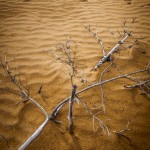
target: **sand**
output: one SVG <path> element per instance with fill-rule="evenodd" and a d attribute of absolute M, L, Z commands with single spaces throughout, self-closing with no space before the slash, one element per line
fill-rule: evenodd
<path fill-rule="evenodd" d="M 0 55 L 3 59 L 5 51 L 7 51 L 7 57 L 10 62 L 9 65 L 11 69 L 18 67 L 17 71 L 19 72 L 21 81 L 30 91 L 30 96 L 34 98 L 38 103 L 42 105 L 49 114 L 59 102 L 69 96 L 71 92 L 70 76 L 68 75 L 68 71 L 64 64 L 56 62 L 49 52 L 56 42 L 64 42 L 68 36 L 74 41 L 72 48 L 76 53 L 77 68 L 80 76 L 86 76 L 87 83 L 84 87 L 91 83 L 99 80 L 100 73 L 110 64 L 107 61 L 97 72 L 89 72 L 102 56 L 101 48 L 94 38 L 86 31 L 83 25 L 90 25 L 95 32 L 96 26 L 99 26 L 99 34 L 103 39 L 107 53 L 117 42 L 108 30 L 109 25 L 114 32 L 121 31 L 121 22 L 125 17 L 130 23 L 132 17 L 138 17 L 135 24 L 134 35 L 142 37 L 136 45 L 130 49 L 120 51 L 112 57 L 117 59 L 115 63 L 104 77 L 106 79 L 125 73 L 145 68 L 150 59 L 150 6 L 149 0 L 76 0 L 43 0 L 39 1 L 35 0 L 0 0 Z M 74 104 L 74 134 L 70 135 L 67 130 L 68 126 L 67 114 L 68 112 L 68 106 L 64 107 L 59 114 L 57 119 L 63 121 L 62 125 L 55 124 L 54 122 L 49 122 L 37 139 L 32 142 L 27 149 L 32 150 L 81 150 L 114 150 L 131 149 L 148 150 L 150 147 L 150 127 L 149 123 L 150 119 L 149 111 L 150 107 L 149 99 L 145 95 L 141 95 L 141 91 L 137 88 L 133 89 L 126 89 L 124 86 L 125 83 L 132 84 L 133 82 L 123 79 L 118 80 L 104 85 L 106 113 L 98 115 L 101 119 L 108 127 L 111 134 L 110 136 L 104 135 L 101 128 L 96 123 L 96 132 L 93 132 L 92 119 L 86 112 L 81 105 Z M 0 87 L 0 150 L 8 150 L 7 142 L 11 150 L 17 150 L 28 138 L 45 120 L 44 116 L 36 106 L 32 102 L 24 103 L 17 103 L 21 100 L 18 95 L 8 91 L 5 86 L 1 84 Z M 87 103 L 90 108 L 100 105 L 101 99 L 101 95 L 100 88 L 96 87 L 79 96 Z M 12 91 L 17 91 L 15 86 L 9 82 L 7 77 L 2 67 L 0 67 L 0 82 L 6 84 Z M 119 131 L 126 128 L 128 121 L 130 122 L 129 129 L 131 130 L 124 133 L 130 140 L 130 141 L 123 137 L 120 140 L 113 131 Z M 76 83 L 79 89 L 82 84 L 80 78 L 76 78 Z M 142 74 L 139 78 L 148 78 L 147 74 Z M 41 84 L 43 95 L 38 93 Z"/>

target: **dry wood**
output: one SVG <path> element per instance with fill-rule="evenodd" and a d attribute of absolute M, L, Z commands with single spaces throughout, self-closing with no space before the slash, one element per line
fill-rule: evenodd
<path fill-rule="evenodd" d="M 68 114 L 69 126 L 69 132 L 72 133 L 73 133 L 73 105 L 76 91 L 76 87 L 77 89 L 76 85 L 73 85 L 72 88 L 71 99 L 70 97 L 69 104 L 69 110 Z"/>
<path fill-rule="evenodd" d="M 133 17 L 131 22 L 129 26 L 128 27 L 126 26 L 127 22 L 127 21 L 126 17 L 122 22 L 122 26 L 124 34 L 123 35 L 121 39 L 122 40 L 117 40 L 119 39 L 115 36 L 114 31 L 113 33 L 111 29 L 109 26 L 109 30 L 110 32 L 117 41 L 118 43 L 110 50 L 108 54 L 103 54 L 103 58 L 99 61 L 93 69 L 90 69 L 92 70 L 90 71 L 95 70 L 100 67 L 103 63 L 109 60 L 110 60 L 111 57 L 113 53 L 117 51 L 120 46 L 122 46 L 122 45 L 126 40 L 130 35 L 131 37 L 132 31 L 133 33 L 134 28 L 132 28 L 132 26 L 135 22 L 136 18 L 134 17 Z M 100 41 L 101 46 L 103 51 L 104 51 L 104 49 L 102 41 L 97 35 L 97 34 L 91 31 L 90 26 L 89 27 L 85 27 L 92 35 L 93 36 L 99 41 Z M 137 43 L 137 38 L 136 41 Z M 130 28 L 130 32 L 129 30 Z M 129 47 L 131 47 L 130 45 Z"/>
<path fill-rule="evenodd" d="M 102 92 L 101 101 L 100 108 L 101 106 L 103 111 L 105 114 L 105 96 L 103 87 L 101 83 L 100 85 L 101 91 Z M 112 65 L 116 60 L 116 59 L 113 61 L 112 62 L 109 66 L 105 68 L 101 74 L 99 82 L 100 81 L 102 83 L 103 79 L 103 77 L 106 72 Z"/>
<path fill-rule="evenodd" d="M 101 59 L 91 71 L 94 70 L 95 70 L 100 67 L 103 63 L 110 59 L 111 55 L 118 50 L 119 46 L 123 44 L 126 39 L 130 36 L 131 36 L 131 31 L 130 33 L 126 33 L 128 34 L 120 41 L 118 43 L 114 48 L 112 48 L 110 52 Z"/>
<path fill-rule="evenodd" d="M 128 86 L 124 86 L 128 88 L 133 88 L 144 85 L 146 86 L 147 85 L 145 84 L 150 82 L 150 80 L 145 80 L 147 81 L 140 82 L 140 83 Z M 147 87 L 148 89 L 148 86 Z"/>
<path fill-rule="evenodd" d="M 50 118 L 46 118 L 46 119 L 42 124 L 30 137 L 30 139 L 29 137 L 26 141 L 18 150 L 25 150 L 28 145 L 36 138 L 37 138 L 37 137 L 41 132 L 47 123 L 48 123 L 49 119 Z"/>
<path fill-rule="evenodd" d="M 88 32 L 95 38 L 100 45 L 101 47 L 103 56 L 105 56 L 105 50 L 104 45 L 102 40 L 103 39 L 98 36 L 98 32 L 97 30 L 95 34 L 91 29 L 90 24 L 89 26 L 85 26 L 83 25 Z"/>

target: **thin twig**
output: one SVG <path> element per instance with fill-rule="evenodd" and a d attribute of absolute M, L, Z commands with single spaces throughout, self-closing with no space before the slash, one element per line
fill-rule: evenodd
<path fill-rule="evenodd" d="M 103 132 L 107 135 L 109 136 L 110 134 L 108 127 L 106 126 L 104 122 L 97 117 L 97 115 L 102 111 L 99 111 L 99 112 L 95 114 L 91 111 L 83 100 L 81 100 L 77 95 L 77 97 L 80 101 L 83 106 L 88 114 L 92 117 L 93 123 L 93 129 L 95 133 L 95 121 L 97 121 L 100 126 L 101 127 Z"/>
<path fill-rule="evenodd" d="M 10 72 L 9 68 L 7 60 L 7 57 L 5 53 L 5 61 L 3 62 L 1 58 L 1 61 L 3 68 L 8 76 L 10 80 L 10 81 L 14 83 L 21 93 L 21 95 L 20 93 L 21 98 L 26 98 L 26 100 L 31 100 L 43 113 L 47 118 L 48 116 L 48 115 L 44 108 L 39 104 L 32 98 L 30 97 L 28 93 L 27 94 L 25 90 L 23 90 L 23 89 L 19 84 L 16 79 L 15 76 L 11 75 L 11 70 Z"/>
<path fill-rule="evenodd" d="M 111 34 L 117 41 L 118 43 L 119 40 L 111 29 L 111 27 L 108 27 L 108 29 Z"/>
<path fill-rule="evenodd" d="M 125 129 L 118 131 L 114 131 L 112 132 L 116 133 L 117 136 L 122 137 L 126 139 L 127 139 L 127 140 L 130 144 L 131 145 L 132 144 L 130 139 L 125 135 L 124 136 L 124 132 L 131 130 L 129 128 L 129 123 L 128 121 L 127 127 Z"/>
<path fill-rule="evenodd" d="M 139 86 L 144 85 L 149 82 L 150 82 L 150 80 L 145 80 L 147 81 L 140 82 L 140 83 L 128 86 L 126 86 L 124 87 L 130 88 L 134 88 Z"/>
<path fill-rule="evenodd" d="M 104 114 L 105 112 L 105 97 L 104 90 L 102 84 L 101 84 L 100 83 L 101 93 L 102 91 L 101 101 L 101 105 L 100 106 L 102 107 Z M 116 60 L 116 59 L 113 61 L 112 62 L 109 66 L 105 68 L 101 74 L 99 82 L 100 81 L 102 83 L 103 77 L 103 76 L 106 72 L 112 65 Z"/>
<path fill-rule="evenodd" d="M 96 34 L 98 33 L 97 30 L 95 34 L 91 29 L 89 24 L 89 26 L 85 26 L 83 25 L 86 30 L 95 38 L 100 45 L 102 49 L 102 53 L 104 57 L 106 55 L 105 52 L 104 44 L 103 43 L 102 38 L 101 38 Z"/>

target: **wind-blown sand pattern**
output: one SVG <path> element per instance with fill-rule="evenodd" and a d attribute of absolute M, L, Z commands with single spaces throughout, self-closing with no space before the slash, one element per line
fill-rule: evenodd
<path fill-rule="evenodd" d="M 79 73 L 82 74 L 83 70 L 86 75 L 89 82 L 98 81 L 101 72 L 108 66 L 109 62 L 107 62 L 96 72 L 89 72 L 102 56 L 101 49 L 96 41 L 89 34 L 82 25 L 90 25 L 95 30 L 95 26 L 99 26 L 99 34 L 103 39 L 107 53 L 117 42 L 112 36 L 108 30 L 109 25 L 114 31 L 122 30 L 121 25 L 121 20 L 126 17 L 130 22 L 132 17 L 137 17 L 137 22 L 135 23 L 134 36 L 142 36 L 137 45 L 130 49 L 124 50 L 114 55 L 117 59 L 114 65 L 106 75 L 104 80 L 121 74 L 116 70 L 116 66 L 120 70 L 122 74 L 145 68 L 150 59 L 150 4 L 149 0 L 64 0 L 43 0 L 39 1 L 35 0 L 0 0 L 0 56 L 4 58 L 4 53 L 7 49 L 7 54 L 8 60 L 13 60 L 10 64 L 10 69 L 19 66 L 18 70 L 22 81 L 30 91 L 30 96 L 34 98 L 49 114 L 59 102 L 69 96 L 71 92 L 71 84 L 67 69 L 63 64 L 55 62 L 49 52 L 52 46 L 58 42 L 64 42 L 66 37 L 70 37 L 74 42 L 73 47 L 76 51 L 76 55 Z M 68 126 L 67 114 L 68 112 L 68 106 L 64 107 L 59 114 L 57 119 L 63 121 L 62 125 L 58 125 L 50 121 L 39 136 L 31 143 L 27 149 L 44 150 L 112 150 L 133 149 L 148 150 L 150 147 L 150 117 L 149 113 L 150 107 L 150 102 L 147 96 L 141 95 L 141 91 L 137 88 L 133 89 L 126 89 L 123 83 L 133 83 L 123 79 L 118 80 L 104 85 L 105 95 L 106 113 L 99 116 L 108 127 L 111 133 L 109 137 L 103 134 L 100 127 L 96 124 L 96 132 L 93 132 L 92 119 L 86 112 L 81 105 L 75 104 L 74 113 L 74 135 L 70 135 L 67 130 Z M 7 88 L 3 85 L 0 85 L 0 150 L 8 150 L 7 142 L 11 150 L 17 150 L 44 121 L 44 116 L 36 106 L 31 102 L 18 104 L 20 100 L 18 96 L 5 90 Z M 100 87 L 96 87 L 80 95 L 87 103 L 89 107 L 98 106 L 101 100 Z M 128 121 L 132 122 L 129 126 L 130 130 L 124 133 L 130 140 L 132 144 L 125 138 L 119 140 L 113 131 L 118 131 L 126 128 Z M 0 82 L 6 82 L 8 79 L 2 67 L 0 67 Z M 37 92 L 42 84 L 43 96 Z M 7 85 L 15 90 L 16 88 L 12 83 L 8 82 Z M 77 83 L 78 87 L 83 84 L 77 78 Z"/>

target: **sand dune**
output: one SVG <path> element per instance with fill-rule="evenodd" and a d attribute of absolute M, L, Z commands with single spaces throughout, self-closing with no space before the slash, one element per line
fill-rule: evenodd
<path fill-rule="evenodd" d="M 72 49 L 76 51 L 77 65 L 79 76 L 85 75 L 88 81 L 87 85 L 98 80 L 101 72 L 110 64 L 106 63 L 96 72 L 89 72 L 103 55 L 100 47 L 96 40 L 87 32 L 83 25 L 90 25 L 95 32 L 97 25 L 99 28 L 99 35 L 104 41 L 106 52 L 115 46 L 117 42 L 108 30 L 109 26 L 117 35 L 117 31 L 122 31 L 121 22 L 125 17 L 130 23 L 133 17 L 137 17 L 134 32 L 134 36 L 140 36 L 142 37 L 136 45 L 130 49 L 120 51 L 116 54 L 114 54 L 114 58 L 118 58 L 115 63 L 116 63 L 105 76 L 104 79 L 108 79 L 117 75 L 145 68 L 150 59 L 150 9 L 149 0 L 115 0 L 56 0 L 52 0 L 48 1 L 44 0 L 39 1 L 35 0 L 0 0 L 0 55 L 3 59 L 6 49 L 7 51 L 7 56 L 10 61 L 10 69 L 19 66 L 18 70 L 22 83 L 30 90 L 30 94 L 38 103 L 42 105 L 49 114 L 55 106 L 62 100 L 69 96 L 71 92 L 71 86 L 70 79 L 67 68 L 62 64 L 54 61 L 53 57 L 49 52 L 54 45 L 58 42 L 64 42 L 68 36 L 72 38 L 73 44 Z M 44 150 L 99 150 L 108 150 L 137 149 L 148 150 L 150 146 L 149 139 L 150 141 L 149 108 L 149 100 L 146 96 L 141 95 L 141 91 L 137 88 L 133 89 L 126 89 L 123 83 L 133 83 L 125 79 L 121 79 L 104 85 L 106 109 L 106 114 L 100 115 L 100 117 L 108 127 L 111 133 L 110 138 L 104 135 L 100 127 L 96 125 L 97 131 L 93 133 L 92 118 L 86 112 L 81 105 L 75 104 L 74 115 L 74 124 L 75 126 L 74 135 L 70 135 L 67 130 L 68 126 L 67 114 L 68 110 L 67 106 L 63 108 L 58 116 L 58 120 L 63 120 L 63 125 L 58 125 L 52 122 L 48 123 L 42 132 L 38 137 L 27 149 Z M 20 100 L 19 96 L 7 91 L 6 86 L 0 84 L 0 149 L 4 150 L 8 149 L 7 142 L 11 150 L 17 150 L 28 138 L 43 122 L 45 118 L 38 108 L 37 108 L 30 102 L 17 104 Z M 87 102 L 87 105 L 91 108 L 99 105 L 101 98 L 100 87 L 96 87 L 79 96 Z M 132 144 L 125 138 L 118 139 L 116 135 L 113 131 L 118 131 L 125 128 L 129 119 L 131 123 L 130 130 L 124 134 L 130 139 Z M 2 67 L 0 67 L 0 82 L 6 82 L 8 79 Z M 9 82 L 6 84 L 15 92 L 16 90 L 15 86 Z M 76 78 L 76 82 L 79 88 L 82 84 L 80 78 Z M 42 88 L 43 96 L 37 92 L 42 84 Z M 150 78 L 146 74 L 139 78 Z M 127 41 L 133 41 L 132 37 Z M 118 73 L 117 67 L 120 71 Z"/>

